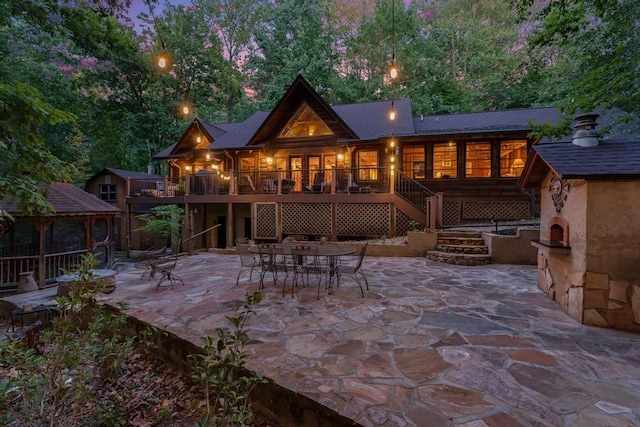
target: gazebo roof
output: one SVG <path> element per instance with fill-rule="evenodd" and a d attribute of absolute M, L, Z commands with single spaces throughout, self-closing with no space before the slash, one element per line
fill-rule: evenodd
<path fill-rule="evenodd" d="M 116 215 L 120 213 L 119 209 L 99 199 L 95 196 L 69 183 L 52 183 L 46 187 L 47 197 L 47 201 L 54 207 L 54 213 L 42 215 L 43 214 L 24 214 L 16 208 L 17 200 L 13 197 L 7 197 L 0 201 L 0 209 L 9 213 L 14 217 L 69 216 Z"/>

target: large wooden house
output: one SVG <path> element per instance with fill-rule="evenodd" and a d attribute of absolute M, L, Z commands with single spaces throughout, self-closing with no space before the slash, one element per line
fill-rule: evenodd
<path fill-rule="evenodd" d="M 555 107 L 435 116 L 413 116 L 409 99 L 332 106 L 316 92 L 305 79 L 298 76 L 271 112 L 257 112 L 242 123 L 210 124 L 196 117 L 179 140 L 154 157 L 168 163 L 169 175 L 161 182 L 130 180 L 128 203 L 178 203 L 187 211 L 187 238 L 218 224 L 215 234 L 205 233 L 193 240 L 196 247 L 232 247 L 235 238 L 248 237 L 258 240 L 279 240 L 288 235 L 328 236 L 335 238 L 373 237 L 402 235 L 414 225 L 431 228 L 499 220 L 517 220 L 531 217 L 534 213 L 535 192 L 520 190 L 517 183 L 534 140 L 528 137 L 532 122 L 556 122 L 559 114 Z M 389 114 L 393 109 L 397 118 L 390 121 Z"/>

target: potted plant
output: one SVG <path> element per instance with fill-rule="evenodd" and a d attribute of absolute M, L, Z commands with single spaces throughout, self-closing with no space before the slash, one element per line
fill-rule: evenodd
<path fill-rule="evenodd" d="M 153 213 L 140 215 L 139 218 L 146 223 L 135 230 L 147 233 L 155 240 L 159 243 L 157 248 L 165 247 L 170 245 L 176 253 L 180 248 L 174 248 L 181 236 L 181 230 L 184 217 L 184 209 L 174 204 L 169 205 L 163 205 L 152 208 Z"/>

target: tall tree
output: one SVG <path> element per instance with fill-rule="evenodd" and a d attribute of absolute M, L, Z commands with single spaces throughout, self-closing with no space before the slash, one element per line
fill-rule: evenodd
<path fill-rule="evenodd" d="M 325 24 L 328 14 L 327 1 L 319 0 L 308 1 L 300 0 L 284 0 L 270 4 L 266 11 L 265 19 L 255 32 L 254 39 L 261 52 L 251 58 L 248 65 L 252 76 L 251 88 L 256 92 L 256 99 L 262 109 L 271 109 L 284 93 L 284 87 L 292 82 L 298 74 L 302 74 L 324 96 L 331 100 L 331 89 L 334 73 L 335 54 L 332 45 L 331 27 Z"/>
<path fill-rule="evenodd" d="M 261 19 L 267 0 L 195 0 L 195 4 L 199 7 L 205 21 L 209 27 L 208 35 L 212 38 L 220 38 L 227 66 L 223 68 L 217 85 L 226 93 L 227 122 L 234 121 L 234 109 L 244 92 L 245 83 L 244 74 L 244 66 L 255 48 L 252 35 Z"/>
<path fill-rule="evenodd" d="M 569 92 L 562 105 L 567 113 L 591 111 L 597 108 L 607 108 L 616 107 L 628 112 L 630 116 L 637 118 L 640 114 L 640 88 L 638 52 L 640 52 L 640 10 L 637 0 L 556 0 L 552 1 L 512 0 L 525 22 L 533 23 L 540 22 L 537 26 L 531 25 L 532 29 L 529 39 L 532 49 L 553 49 L 558 56 L 566 56 L 573 64 Z"/>

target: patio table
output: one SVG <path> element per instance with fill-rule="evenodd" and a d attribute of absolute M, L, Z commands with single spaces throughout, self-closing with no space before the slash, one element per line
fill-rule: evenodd
<path fill-rule="evenodd" d="M 312 246 L 318 248 L 318 256 L 327 258 L 327 272 L 328 277 L 327 284 L 328 294 L 332 294 L 332 286 L 336 273 L 336 266 L 338 261 L 341 256 L 351 255 L 355 252 L 354 248 L 350 246 L 328 243 L 320 243 L 316 244 L 304 244 L 304 246 Z M 285 254 L 290 256 L 292 247 L 299 246 L 294 244 L 283 244 L 283 249 Z M 248 250 L 252 253 L 259 254 L 259 249 L 257 245 L 251 245 Z"/>

